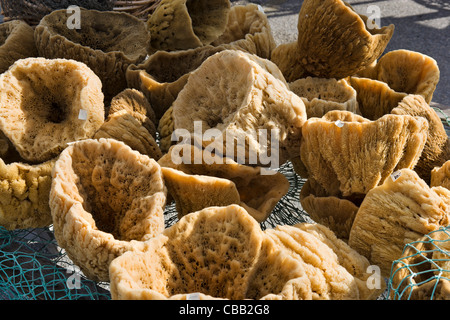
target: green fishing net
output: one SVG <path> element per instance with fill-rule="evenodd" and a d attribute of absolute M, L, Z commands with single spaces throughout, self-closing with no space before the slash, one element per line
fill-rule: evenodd
<path fill-rule="evenodd" d="M 109 284 L 95 282 L 86 278 L 79 269 L 67 256 L 64 250 L 59 247 L 53 235 L 52 227 L 45 228 L 9 231 L 0 226 L 0 300 L 110 300 Z M 301 208 L 299 197 L 300 191 L 306 180 L 298 176 L 294 171 L 291 163 L 289 161 L 278 169 L 286 176 L 290 183 L 290 188 L 288 192 L 279 202 L 268 219 L 261 224 L 262 229 L 272 228 L 278 225 L 291 225 L 304 222 L 314 223 L 306 212 Z M 167 206 L 165 213 L 166 228 L 172 225 L 178 220 L 174 202 Z M 393 300 L 402 294 L 400 290 L 391 285 L 378 299 L 388 299 L 389 289 Z M 443 118 L 446 129 L 450 134 L 450 119 L 441 110 L 435 109 Z"/>
<path fill-rule="evenodd" d="M 419 240 L 407 244 L 400 259 L 394 261 L 388 285 L 391 300 L 425 300 L 450 299 L 450 227 L 445 227 L 432 232 Z"/>

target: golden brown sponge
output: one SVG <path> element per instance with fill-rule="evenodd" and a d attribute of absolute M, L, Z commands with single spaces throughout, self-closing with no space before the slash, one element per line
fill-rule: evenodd
<path fill-rule="evenodd" d="M 0 76 L 0 129 L 15 147 L 22 158 L 31 163 L 41 163 L 54 158 L 66 147 L 67 143 L 92 137 L 104 121 L 104 106 L 100 80 L 96 74 L 84 64 L 73 60 L 36 58 L 26 58 L 18 61 L 6 72 Z"/>
<path fill-rule="evenodd" d="M 219 298 L 224 299 L 259 299 L 271 293 L 281 296 L 290 294 L 287 299 L 308 294 L 308 284 L 296 285 L 288 280 L 308 281 L 300 264 L 283 251 L 278 251 L 273 241 L 266 237 L 256 221 L 241 207 L 234 205 L 223 207 L 210 207 L 183 217 L 179 222 L 164 230 L 162 234 L 147 242 L 147 246 L 144 252 L 128 252 L 114 260 L 110 266 L 111 295 L 113 300 L 132 299 L 186 299 L 186 294 L 199 293 L 201 299 Z"/>
<path fill-rule="evenodd" d="M 275 47 L 275 43 L 267 17 L 255 4 L 249 4 L 244 6 L 238 5 L 231 7 L 228 17 L 227 25 L 222 35 L 209 45 L 201 46 L 193 49 L 170 51 L 159 50 L 151 54 L 143 63 L 130 65 L 127 70 L 126 76 L 128 85 L 143 92 L 152 105 L 159 120 L 171 105 L 185 84 L 190 73 L 196 69 L 210 56 L 220 51 L 231 49 L 239 50 L 255 54 L 263 58 L 269 59 L 272 51 Z"/>
<path fill-rule="evenodd" d="M 399 259 L 406 244 L 412 242 L 433 231 L 448 225 L 450 221 L 450 191 L 441 187 L 430 188 L 412 169 L 401 169 L 385 180 L 383 184 L 370 190 L 364 199 L 355 217 L 348 243 L 351 247 L 367 258 L 373 264 L 378 265 L 385 276 L 389 275 L 393 261 Z"/>
<path fill-rule="evenodd" d="M 224 31 L 227 21 L 230 8 L 230 0 L 161 0 L 157 7 L 147 20 L 148 29 L 151 35 L 151 39 L 149 48 L 149 52 L 160 50 L 169 51 L 173 51 L 194 48 L 209 44 L 220 36 Z"/>
<path fill-rule="evenodd" d="M 433 168 L 432 172 L 431 173 L 431 181 L 430 185 L 431 187 L 440 186 L 444 187 L 450 190 L 450 160 L 447 160 L 442 166 Z"/>
<path fill-rule="evenodd" d="M 306 119 L 305 106 L 301 98 L 288 89 L 287 84 L 278 68 L 270 61 L 251 54 L 235 50 L 224 50 L 210 57 L 196 70 L 191 74 L 185 86 L 172 105 L 173 109 L 172 114 L 174 126 L 174 131 L 183 132 L 204 134 L 208 129 L 213 129 L 215 137 L 210 140 L 204 139 L 203 143 L 224 153 L 226 149 L 230 150 L 231 142 L 235 145 L 242 144 L 234 153 L 227 156 L 243 164 L 264 165 L 261 157 L 271 149 L 280 165 L 289 159 L 299 155 L 301 128 Z M 196 125 L 201 126 L 201 132 L 195 132 Z M 260 134 L 265 134 L 265 139 L 259 138 Z"/>
<path fill-rule="evenodd" d="M 62 58 L 71 59 L 83 62 L 91 68 L 102 81 L 105 98 L 105 104 L 108 105 L 112 98 L 127 87 L 125 74 L 127 67 L 131 64 L 140 63 L 147 55 L 147 46 L 151 38 L 144 22 L 133 16 L 124 12 L 120 12 L 89 10 L 81 8 L 80 17 L 82 25 L 81 29 L 69 28 L 67 24 L 68 16 L 66 10 L 56 10 L 44 17 L 35 30 L 35 41 L 40 56 L 47 58 Z"/>
<path fill-rule="evenodd" d="M 0 24 L 0 73 L 4 72 L 15 62 L 20 59 L 37 56 L 37 51 L 34 40 L 34 32 L 33 28 L 23 21 L 19 20 L 13 20 Z"/>
<path fill-rule="evenodd" d="M 429 183 L 431 170 L 437 166 L 441 166 L 446 160 L 450 159 L 450 141 L 440 118 L 434 109 L 430 107 L 423 96 L 418 94 L 409 94 L 395 91 L 382 81 L 367 78 L 351 77 L 349 81 L 351 85 L 356 90 L 358 103 L 361 114 L 368 119 L 375 120 L 387 114 L 408 115 L 418 117 L 422 117 L 428 121 L 429 125 L 427 140 L 423 150 L 422 155 L 414 169 L 419 173 L 420 177 Z"/>
<path fill-rule="evenodd" d="M 289 190 L 290 186 L 289 182 L 285 176 L 279 172 L 271 172 L 267 174 L 262 167 L 253 167 L 240 164 L 229 158 L 223 158 L 219 161 L 211 163 L 207 157 L 207 153 L 195 146 L 190 145 L 177 151 L 178 146 L 174 146 L 157 162 L 163 167 L 176 169 L 190 175 L 195 175 L 215 177 L 232 181 L 237 189 L 239 196 L 239 204 L 255 219 L 259 222 L 265 221 L 272 212 L 276 205 Z"/>
<path fill-rule="evenodd" d="M 55 165 L 52 175 L 52 184 L 50 192 L 50 205 L 55 237 L 59 245 L 66 250 L 68 256 L 82 271 L 88 277 L 97 281 L 109 281 L 108 267 L 112 260 L 126 251 L 142 248 L 145 241 L 162 232 L 165 226 L 163 213 L 166 201 L 167 190 L 164 183 L 160 166 L 152 159 L 133 150 L 122 142 L 112 139 L 103 139 L 95 140 L 89 139 L 72 144 L 62 152 Z"/>
<path fill-rule="evenodd" d="M 321 118 L 311 118 L 302 126 L 301 158 L 307 169 L 309 175 L 326 191 L 329 196 L 358 196 L 365 195 L 370 190 L 385 181 L 394 171 L 404 168 L 413 168 L 419 159 L 427 139 L 428 123 L 425 118 L 406 115 L 398 115 L 388 114 L 376 120 L 372 121 L 347 111 L 331 111 Z"/>
<path fill-rule="evenodd" d="M 342 79 L 341 80 L 312 77 L 305 77 L 289 83 L 289 88 L 304 101 L 308 118 L 313 117 L 323 117 L 328 111 L 335 110 L 344 110 L 359 114 L 358 101 L 357 103 L 356 91 L 346 80 Z"/>
<path fill-rule="evenodd" d="M 188 214 L 208 207 L 217 206 L 224 206 L 240 203 L 240 196 L 235 184 L 230 180 L 211 176 L 187 174 L 179 170 L 162 166 L 163 177 L 169 193 L 173 197 L 176 204 L 176 208 L 179 219 Z"/>
<path fill-rule="evenodd" d="M 394 25 L 382 27 L 375 26 L 372 28 L 368 26 L 366 16 L 359 14 L 347 3 L 341 0 L 305 0 L 301 7 L 298 18 L 298 35 L 297 42 L 298 46 L 296 59 L 294 63 L 301 63 L 306 72 L 317 77 L 328 78 L 342 78 L 353 75 L 370 65 L 382 55 L 394 32 Z"/>
<path fill-rule="evenodd" d="M 431 102 L 433 95 L 440 78 L 440 71 L 437 63 L 435 59 L 422 53 L 403 49 L 390 51 L 386 53 L 373 65 L 360 72 L 359 76 L 381 81 L 387 84 L 393 91 L 423 96 L 427 103 Z"/>
<path fill-rule="evenodd" d="M 125 110 L 121 110 L 110 114 L 107 119 L 98 130 L 93 137 L 94 139 L 107 138 L 115 139 L 123 142 L 135 150 L 156 160 L 158 160 L 163 155 L 154 137 L 134 116 Z"/>
<path fill-rule="evenodd" d="M 368 279 L 371 274 L 368 269 L 370 265 L 369 261 L 343 241 L 337 238 L 334 232 L 320 224 L 301 223 L 292 226 L 288 225 L 278 226 L 272 229 L 265 230 L 266 235 L 276 242 L 279 247 L 288 251 L 290 255 L 301 262 L 310 281 L 312 300 L 363 300 L 376 299 L 386 287 L 382 278 L 380 277 L 378 286 L 368 286 Z"/>
<path fill-rule="evenodd" d="M 56 160 L 54 159 L 38 164 L 30 164 L 19 162 L 6 163 L 2 158 L 0 161 L 0 225 L 8 230 L 35 228 L 41 228 L 49 226 L 52 222 L 52 219 L 49 204 L 49 194 L 52 180 L 51 173 Z"/>
<path fill-rule="evenodd" d="M 312 178 L 309 178 L 303 186 L 300 192 L 300 202 L 302 207 L 308 214 L 311 219 L 318 223 L 327 227 L 335 233 L 338 238 L 348 242 L 349 235 L 352 225 L 360 204 L 361 199 L 349 197 L 345 198 L 337 196 L 330 196 Z"/>

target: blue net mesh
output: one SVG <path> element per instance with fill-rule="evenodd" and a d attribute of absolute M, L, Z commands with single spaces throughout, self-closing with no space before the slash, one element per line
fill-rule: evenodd
<path fill-rule="evenodd" d="M 443 282 L 450 281 L 450 227 L 445 227 L 430 233 L 421 239 L 410 243 L 405 246 L 402 257 L 398 260 L 394 261 L 388 285 L 390 293 L 390 298 L 394 300 L 409 300 L 417 298 L 418 292 L 422 291 L 420 296 L 421 300 L 425 298 L 431 300 L 442 298 L 441 287 Z M 445 295 L 450 296 L 450 291 L 446 291 Z"/>
<path fill-rule="evenodd" d="M 86 278 L 79 269 L 67 256 L 64 250 L 59 247 L 53 235 L 52 227 L 45 228 L 9 231 L 0 226 L 0 300 L 110 300 L 109 284 L 95 282 Z M 278 170 L 286 176 L 290 183 L 290 188 L 288 192 L 279 202 L 268 219 L 261 224 L 262 229 L 272 228 L 277 225 L 292 225 L 303 222 L 313 222 L 300 205 L 299 196 L 301 188 L 306 181 L 297 175 L 294 171 L 291 163 L 287 162 Z M 165 213 L 166 227 L 173 225 L 177 220 L 177 213 L 173 202 L 167 206 Z M 446 129 L 450 134 L 450 118 L 439 109 L 435 109 L 443 120 Z M 401 295 L 398 288 L 390 286 L 394 299 Z M 387 289 L 378 299 L 388 299 L 388 293 Z"/>

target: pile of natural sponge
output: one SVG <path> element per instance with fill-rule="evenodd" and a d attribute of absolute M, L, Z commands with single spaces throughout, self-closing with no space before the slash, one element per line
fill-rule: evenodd
<path fill-rule="evenodd" d="M 450 140 L 442 122 L 430 104 L 440 75 L 434 58 L 404 49 L 383 53 L 394 34 L 394 26 L 376 27 L 342 0 L 304 0 L 298 16 L 298 40 L 276 46 L 266 14 L 256 5 L 233 5 L 227 0 L 161 0 L 145 22 L 123 12 L 81 10 L 82 29 L 68 29 L 66 10 L 56 10 L 44 17 L 34 30 L 23 22 L 10 22 L 0 25 L 0 165 L 0 225 L 10 230 L 53 226 L 56 241 L 88 279 L 109 282 L 113 299 L 349 299 L 377 299 L 386 288 L 384 278 L 389 277 L 393 263 L 403 255 L 404 246 L 450 224 Z M 289 162 L 305 182 L 298 194 L 298 201 L 314 223 L 261 227 L 292 187 L 279 168 Z M 168 225 L 165 215 L 166 206 L 173 203 L 178 215 L 174 223 Z M 413 297 L 429 297 L 430 285 L 425 283 Z M 449 296 L 447 283 L 441 285 L 440 298 Z M 438 255 L 444 267 L 449 256 Z M 398 273 L 393 282 L 403 282 Z"/>

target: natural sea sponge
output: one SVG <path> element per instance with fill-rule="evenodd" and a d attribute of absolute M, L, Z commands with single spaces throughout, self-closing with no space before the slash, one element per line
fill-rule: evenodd
<path fill-rule="evenodd" d="M 162 167 L 174 168 L 190 175 L 198 175 L 216 177 L 229 180 L 233 182 L 238 190 L 241 207 L 245 208 L 250 215 L 259 222 L 265 221 L 272 212 L 276 205 L 289 190 L 290 186 L 289 182 L 285 176 L 279 172 L 265 172 L 263 168 L 259 167 L 253 167 L 240 164 L 228 158 L 223 158 L 211 162 L 206 152 L 196 146 L 188 145 L 179 150 L 177 145 L 170 148 L 168 153 L 163 156 L 158 162 Z"/>
<path fill-rule="evenodd" d="M 170 106 L 186 83 L 190 73 L 196 69 L 210 56 L 218 52 L 229 49 L 239 50 L 251 53 L 263 58 L 269 59 L 272 51 L 275 47 L 275 43 L 267 16 L 254 4 L 243 5 L 236 5 L 230 8 L 226 27 L 222 35 L 209 45 L 201 46 L 193 49 L 170 51 L 159 50 L 152 54 L 143 62 L 139 64 L 133 64 L 128 67 L 126 75 L 128 85 L 143 92 L 151 104 L 159 120 Z"/>
<path fill-rule="evenodd" d="M 263 157 L 270 154 L 275 156 L 280 165 L 289 159 L 299 155 L 301 128 L 306 119 L 305 106 L 302 99 L 289 90 L 285 81 L 278 68 L 268 60 L 260 58 L 254 55 L 234 50 L 224 50 L 210 57 L 195 71 L 191 74 L 185 86 L 172 105 L 173 109 L 172 114 L 174 126 L 174 130 L 178 136 L 182 133 L 199 134 L 204 134 L 208 129 L 212 129 L 213 136 L 208 139 L 203 139 L 203 143 L 223 154 L 231 150 L 231 143 L 235 147 L 243 145 L 225 156 L 237 160 L 243 164 L 268 165 Z"/>
<path fill-rule="evenodd" d="M 133 150 L 122 142 L 112 139 L 103 139 L 95 140 L 89 139 L 72 144 L 62 152 L 55 165 L 52 175 L 52 184 L 50 192 L 50 205 L 55 238 L 60 246 L 65 249 L 69 257 L 88 278 L 98 281 L 109 281 L 109 263 L 116 257 L 127 251 L 142 249 L 145 241 L 164 231 L 164 210 L 167 192 L 160 167 L 156 161 Z"/>
<path fill-rule="evenodd" d="M 302 128 L 301 158 L 307 169 L 309 175 L 326 191 L 329 196 L 359 196 L 364 195 L 373 188 L 382 183 L 395 171 L 404 168 L 413 168 L 419 159 L 427 138 L 428 124 L 425 118 L 406 115 L 398 115 L 388 114 L 376 120 L 372 121 L 347 111 L 331 111 L 321 118 L 309 118 Z"/>
<path fill-rule="evenodd" d="M 147 20 L 148 29 L 151 35 L 151 39 L 149 48 L 149 52 L 158 50 L 173 51 L 194 48 L 209 44 L 220 36 L 224 31 L 227 21 L 230 8 L 230 0 L 162 0 Z"/>
<path fill-rule="evenodd" d="M 26 22 L 19 20 L 13 20 L 0 24 L 0 73 L 5 72 L 12 64 L 18 60 L 30 57 L 37 57 L 37 51 L 34 40 L 34 30 Z"/>
<path fill-rule="evenodd" d="M 114 260 L 110 266 L 111 295 L 113 300 L 130 299 L 186 299 L 189 294 L 198 293 L 201 299 L 272 299 L 293 299 L 310 298 L 309 280 L 306 276 L 300 263 L 290 256 L 283 250 L 277 250 L 275 243 L 264 234 L 255 220 L 242 208 L 235 205 L 224 207 L 210 207 L 183 217 L 179 222 L 167 229 L 160 235 L 148 241 L 144 252 L 128 252 Z"/>
<path fill-rule="evenodd" d="M 402 254 L 393 264 L 390 279 L 392 288 L 390 297 L 393 299 L 408 300 L 450 300 L 450 281 L 448 280 L 450 267 L 450 239 L 447 227 L 434 231 L 406 245 Z"/>
<path fill-rule="evenodd" d="M 351 247 L 367 258 L 371 263 L 379 266 L 383 275 L 389 275 L 393 262 L 401 257 L 404 246 L 408 243 L 412 242 L 433 231 L 446 226 L 450 223 L 450 197 L 446 198 L 441 195 L 444 189 L 430 188 L 412 169 L 401 169 L 391 177 L 385 180 L 383 184 L 370 190 L 364 199 L 355 217 L 348 243 Z"/>
<path fill-rule="evenodd" d="M 306 77 L 289 83 L 289 89 L 303 99 L 305 105 L 308 118 L 313 117 L 323 117 L 328 111 L 335 110 L 344 110 L 359 114 L 359 110 L 356 95 L 356 90 L 348 84 L 346 80 L 327 79 L 314 77 Z"/>
<path fill-rule="evenodd" d="M 342 78 L 353 75 L 369 66 L 382 55 L 394 32 L 394 25 L 385 26 L 381 28 L 375 25 L 370 25 L 366 16 L 359 14 L 346 2 L 339 0 L 304 0 L 298 18 L 298 37 L 297 42 L 298 48 L 296 58 L 293 64 L 300 63 L 308 74 L 324 78 Z"/>
<path fill-rule="evenodd" d="M 330 196 L 312 179 L 308 179 L 303 186 L 300 192 L 300 202 L 303 209 L 307 212 L 311 219 L 318 223 L 327 227 L 335 233 L 338 238 L 348 242 L 349 235 L 352 225 L 362 199 L 343 198 L 336 196 Z"/>
<path fill-rule="evenodd" d="M 0 129 L 15 147 L 22 158 L 29 162 L 36 163 L 44 162 L 54 158 L 66 147 L 67 143 L 92 137 L 104 121 L 104 106 L 100 80 L 97 75 L 84 64 L 73 60 L 36 58 L 28 58 L 17 61 L 7 72 L 0 75 Z"/>
<path fill-rule="evenodd" d="M 184 216 L 190 213 L 195 212 L 208 207 L 219 206 L 226 206 L 240 203 L 240 196 L 235 184 L 231 181 L 226 179 L 202 175 L 190 175 L 178 170 L 166 167 L 162 167 L 162 171 L 169 194 L 174 198 L 179 219 Z"/>
<path fill-rule="evenodd" d="M 431 181 L 430 185 L 431 187 L 440 186 L 444 187 L 450 190 L 450 160 L 447 160 L 442 166 L 434 168 L 431 173 Z"/>
<path fill-rule="evenodd" d="M 63 58 L 75 60 L 86 63 L 98 76 L 102 82 L 106 106 L 113 97 L 127 88 L 125 72 L 129 65 L 140 63 L 147 55 L 147 46 L 150 40 L 150 36 L 146 28 L 146 24 L 138 18 L 124 12 L 120 12 L 89 10 L 81 8 L 80 13 L 81 28 L 69 27 L 70 21 L 66 10 L 56 10 L 43 18 L 35 30 L 35 41 L 40 56 L 47 58 Z"/>
<path fill-rule="evenodd" d="M 367 283 L 371 274 L 368 270 L 370 264 L 368 260 L 350 247 L 343 241 L 337 238 L 335 234 L 328 228 L 320 224 L 301 223 L 293 226 L 287 225 L 265 230 L 265 233 L 276 242 L 278 246 L 287 250 L 297 260 L 301 261 L 311 283 L 312 299 L 317 300 L 361 300 L 376 299 L 385 288 L 383 279 L 379 279 L 378 287 L 370 287 Z"/>
<path fill-rule="evenodd" d="M 279 45 L 274 49 L 270 58 L 272 62 L 276 64 L 279 68 L 288 82 L 293 82 L 297 80 L 308 76 L 309 74 L 304 67 L 301 62 L 297 61 L 299 55 L 298 50 L 299 50 L 297 41 L 291 41 L 293 42 L 283 43 Z"/>
<path fill-rule="evenodd" d="M 140 124 L 144 126 L 155 139 L 156 137 L 156 125 L 157 121 L 155 113 L 152 107 L 146 98 L 143 93 L 135 89 L 127 88 L 112 99 L 108 112 L 108 115 L 112 114 L 118 111 L 125 110 L 138 120 Z"/>
<path fill-rule="evenodd" d="M 8 230 L 35 228 L 41 228 L 49 226 L 52 222 L 52 219 L 49 204 L 49 194 L 52 180 L 51 176 L 52 170 L 56 160 L 54 159 L 39 164 L 33 165 L 20 162 L 6 163 L 2 158 L 0 161 L 0 225 Z"/>
<path fill-rule="evenodd" d="M 385 54 L 372 66 L 360 72 L 359 76 L 381 81 L 387 84 L 393 91 L 423 96 L 426 102 L 430 103 L 439 80 L 440 76 L 440 71 L 436 60 L 424 54 L 409 50 L 402 49 L 390 51 Z"/>
<path fill-rule="evenodd" d="M 430 172 L 434 167 L 442 165 L 446 160 L 450 158 L 450 142 L 442 122 L 434 109 L 426 102 L 424 97 L 418 94 L 408 94 L 401 92 L 397 92 L 392 89 L 385 83 L 380 81 L 367 78 L 351 77 L 349 80 L 350 84 L 356 89 L 358 104 L 362 115 L 368 119 L 375 120 L 386 114 L 392 114 L 418 116 L 425 118 L 429 122 L 428 137 L 421 156 L 415 168 L 415 169 L 428 184 L 430 180 Z"/>
<path fill-rule="evenodd" d="M 93 137 L 94 139 L 107 138 L 115 139 L 123 142 L 135 150 L 156 160 L 159 160 L 162 155 L 162 153 L 157 142 L 152 134 L 131 114 L 125 110 L 121 110 L 110 114 L 107 119 L 95 134 Z"/>

